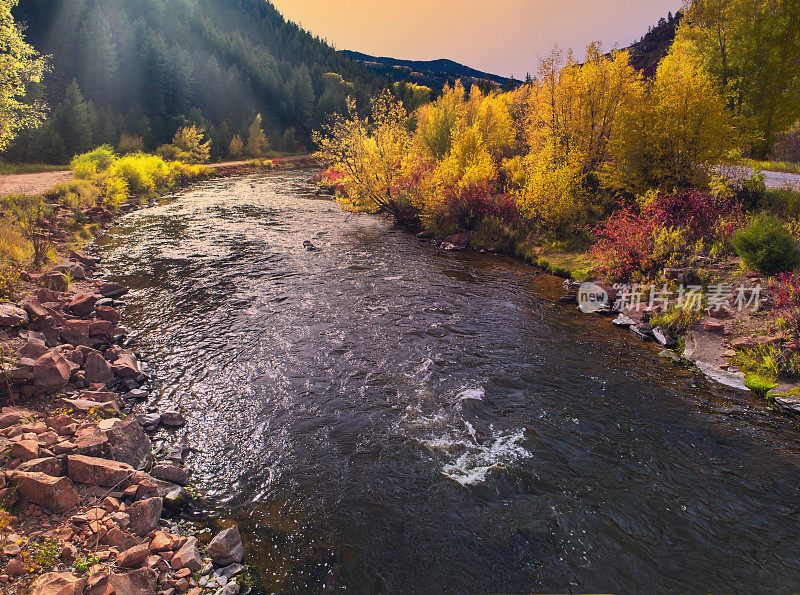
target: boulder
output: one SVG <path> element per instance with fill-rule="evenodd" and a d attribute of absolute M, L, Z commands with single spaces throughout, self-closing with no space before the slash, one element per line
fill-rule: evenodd
<path fill-rule="evenodd" d="M 66 275 L 61 272 L 53 270 L 39 276 L 37 283 L 44 288 L 59 292 L 66 292 L 69 287 L 69 281 Z"/>
<path fill-rule="evenodd" d="M 221 532 L 209 543 L 206 553 L 217 566 L 227 566 L 233 563 L 241 563 L 243 558 L 243 545 L 238 527 L 234 526 Z"/>
<path fill-rule="evenodd" d="M 4 429 L 17 424 L 24 419 L 31 419 L 37 416 L 35 413 L 27 409 L 10 405 L 9 407 L 3 407 L 0 411 L 0 429 Z"/>
<path fill-rule="evenodd" d="M 97 291 L 104 297 L 109 298 L 117 298 L 128 293 L 128 289 L 120 284 L 113 282 L 102 282 L 96 284 Z"/>
<path fill-rule="evenodd" d="M 68 304 L 69 311 L 78 316 L 85 317 L 89 316 L 92 312 L 100 296 L 93 293 L 83 292 L 75 295 Z"/>
<path fill-rule="evenodd" d="M 65 477 L 56 478 L 40 472 L 11 471 L 8 475 L 11 484 L 16 487 L 22 500 L 36 504 L 53 512 L 64 512 L 76 506 L 80 499 L 71 480 Z"/>
<path fill-rule="evenodd" d="M 44 340 L 33 338 L 29 338 L 25 344 L 16 351 L 15 355 L 18 359 L 25 358 L 30 358 L 35 360 L 44 355 L 49 351 Z"/>
<path fill-rule="evenodd" d="M 139 545 L 138 540 L 132 535 L 119 527 L 113 527 L 101 540 L 102 544 L 117 548 L 120 550 L 126 550 Z"/>
<path fill-rule="evenodd" d="M 67 474 L 70 479 L 77 483 L 109 487 L 120 486 L 135 473 L 136 469 L 125 463 L 81 455 L 68 455 L 67 460 Z"/>
<path fill-rule="evenodd" d="M 198 572 L 203 566 L 201 556 L 197 546 L 197 539 L 191 538 L 176 552 L 171 561 L 171 567 L 175 570 L 188 569 L 192 572 Z"/>
<path fill-rule="evenodd" d="M 44 574 L 37 579 L 30 590 L 30 595 L 81 595 L 87 584 L 87 578 L 79 577 L 67 572 L 52 572 Z"/>
<path fill-rule="evenodd" d="M 150 472 L 151 476 L 157 479 L 184 486 L 188 483 L 188 475 L 185 469 L 182 468 L 175 465 L 162 463 L 153 467 Z"/>
<path fill-rule="evenodd" d="M 94 338 L 109 339 L 113 331 L 115 325 L 109 321 L 104 320 L 100 320 L 89 323 L 89 335 Z"/>
<path fill-rule="evenodd" d="M 120 553 L 117 558 L 116 563 L 119 566 L 125 568 L 134 568 L 142 565 L 150 554 L 150 550 L 146 544 L 141 544 L 130 548 Z"/>
<path fill-rule="evenodd" d="M 22 305 L 28 315 L 30 320 L 35 321 L 44 318 L 49 315 L 49 310 L 43 306 L 39 300 L 35 297 L 29 297 L 24 301 Z"/>
<path fill-rule="evenodd" d="M 23 309 L 11 304 L 0 304 L 0 327 L 16 327 L 29 323 L 29 318 L 27 312 Z"/>
<path fill-rule="evenodd" d="M 725 328 L 725 324 L 718 320 L 705 320 L 703 323 L 703 330 L 707 332 L 720 334 L 724 332 Z"/>
<path fill-rule="evenodd" d="M 186 420 L 180 413 L 173 411 L 168 411 L 162 413 L 160 417 L 160 421 L 162 425 L 168 428 L 180 428 L 186 425 Z"/>
<path fill-rule="evenodd" d="M 109 443 L 109 451 L 112 458 L 117 461 L 123 462 L 138 470 L 144 469 L 152 463 L 151 443 L 139 424 L 133 420 L 115 423 L 111 429 L 106 432 Z"/>
<path fill-rule="evenodd" d="M 138 362 L 135 356 L 132 352 L 125 349 L 113 363 L 113 367 L 117 374 L 124 378 L 133 378 L 138 377 L 141 373 Z"/>
<path fill-rule="evenodd" d="M 70 260 L 73 260 L 81 264 L 85 267 L 91 268 L 92 267 L 100 262 L 100 258 L 89 257 L 81 253 L 77 252 L 73 250 L 70 250 L 69 253 Z"/>
<path fill-rule="evenodd" d="M 136 420 L 143 428 L 148 429 L 155 429 L 160 423 L 161 415 L 157 413 L 150 413 L 146 414 L 141 414 L 137 416 Z"/>
<path fill-rule="evenodd" d="M 96 305 L 95 310 L 98 319 L 108 321 L 116 325 L 121 321 L 121 314 L 116 310 L 112 307 L 108 305 Z"/>
<path fill-rule="evenodd" d="M 26 472 L 40 472 L 53 477 L 59 477 L 63 475 L 63 461 L 54 457 L 43 457 L 29 460 L 19 465 L 16 470 Z"/>
<path fill-rule="evenodd" d="M 659 343 L 667 349 L 671 349 L 677 347 L 677 343 L 672 337 L 669 333 L 663 330 L 659 327 L 652 328 L 652 333 L 658 343 Z"/>
<path fill-rule="evenodd" d="M 34 389 L 37 394 L 44 394 L 50 392 L 59 390 L 65 387 L 70 379 L 71 369 L 68 361 L 57 351 L 51 350 L 34 361 L 33 372 Z"/>
<path fill-rule="evenodd" d="M 76 410 L 86 412 L 94 410 L 100 411 L 111 414 L 119 414 L 119 409 L 117 405 L 114 401 L 106 402 L 101 402 L 80 398 L 72 399 L 66 398 L 62 398 L 61 401 L 70 407 Z"/>
<path fill-rule="evenodd" d="M 11 458 L 15 458 L 24 461 L 29 461 L 39 457 L 39 445 L 37 440 L 20 440 L 11 444 L 10 454 Z"/>
<path fill-rule="evenodd" d="M 130 517 L 130 527 L 133 532 L 140 536 L 145 536 L 156 528 L 160 519 L 163 506 L 162 499 L 158 497 L 137 501 L 126 510 Z"/>
<path fill-rule="evenodd" d="M 625 314 L 620 313 L 612 322 L 614 325 L 627 328 L 632 326 L 636 324 L 635 320 Z"/>
<path fill-rule="evenodd" d="M 114 378 L 114 373 L 112 368 L 104 358 L 95 352 L 90 352 L 86 355 L 85 364 L 85 370 L 86 380 L 90 385 L 95 383 L 102 384 L 109 384 Z"/>
<path fill-rule="evenodd" d="M 62 413 L 50 417 L 46 419 L 46 425 L 51 428 L 60 435 L 72 435 L 75 433 L 77 421 L 70 416 Z"/>

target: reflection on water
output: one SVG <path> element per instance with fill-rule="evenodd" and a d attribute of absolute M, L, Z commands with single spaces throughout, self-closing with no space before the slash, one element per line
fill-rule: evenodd
<path fill-rule="evenodd" d="M 800 538 L 796 529 L 800 451 L 795 421 L 772 413 L 754 399 L 715 386 L 619 331 L 553 302 L 560 284 L 514 261 L 469 253 L 443 253 L 377 217 L 348 215 L 333 202 L 314 200 L 301 171 L 204 183 L 173 201 L 128 215 L 103 244 L 114 279 L 133 287 L 125 315 L 158 382 L 158 404 L 181 409 L 189 419 L 185 437 L 198 451 L 188 461 L 195 480 L 218 509 L 238 520 L 249 541 L 249 559 L 264 591 L 443 592 L 622 591 L 626 592 L 789 591 L 800 585 Z M 321 250 L 304 251 L 303 241 L 310 240 Z"/>

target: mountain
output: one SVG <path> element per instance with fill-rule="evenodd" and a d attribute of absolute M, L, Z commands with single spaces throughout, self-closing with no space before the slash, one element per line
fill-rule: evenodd
<path fill-rule="evenodd" d="M 15 19 L 24 27 L 27 40 L 41 53 L 52 55 L 52 70 L 44 86 L 33 91 L 54 108 L 50 122 L 34 133 L 23 134 L 9 153 L 19 159 L 63 162 L 73 154 L 100 143 L 118 144 L 122 133 L 140 137 L 148 150 L 169 141 L 180 124 L 193 121 L 206 127 L 218 157 L 236 133 L 244 137 L 258 112 L 274 148 L 291 149 L 307 146 L 309 134 L 329 112 L 342 108 L 347 94 L 355 95 L 362 104 L 388 82 L 287 20 L 266 0 L 24 0 L 14 9 Z"/>
<path fill-rule="evenodd" d="M 666 56 L 670 49 L 675 38 L 677 28 L 684 15 L 679 10 L 674 16 L 670 12 L 667 18 L 662 18 L 655 27 L 651 27 L 646 35 L 626 49 L 630 53 L 632 66 L 643 72 L 647 78 L 651 78 L 655 75 L 658 64 L 662 58 Z"/>
<path fill-rule="evenodd" d="M 427 61 L 414 61 L 383 57 L 377 57 L 362 53 L 343 49 L 340 53 L 348 58 L 361 63 L 367 68 L 375 73 L 389 78 L 397 82 L 403 81 L 427 86 L 436 89 L 441 89 L 446 83 L 451 85 L 460 78 L 464 84 L 490 81 L 499 86 L 508 84 L 510 79 L 477 70 L 447 59 L 442 59 Z"/>

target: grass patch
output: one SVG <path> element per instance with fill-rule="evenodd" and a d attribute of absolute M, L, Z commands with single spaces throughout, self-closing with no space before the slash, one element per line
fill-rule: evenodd
<path fill-rule="evenodd" d="M 762 170 L 785 173 L 800 174 L 800 163 L 785 162 L 777 161 L 761 161 L 749 159 L 741 159 L 739 163 L 743 166 L 749 168 L 754 168 Z"/>
<path fill-rule="evenodd" d="M 38 173 L 67 170 L 67 166 L 63 165 L 33 164 L 34 163 L 14 164 L 9 164 L 0 162 L 0 175 L 10 175 L 17 174 Z"/>

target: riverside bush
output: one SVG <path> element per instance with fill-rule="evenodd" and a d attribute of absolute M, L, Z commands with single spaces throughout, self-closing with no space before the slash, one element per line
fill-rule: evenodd
<path fill-rule="evenodd" d="M 373 99 L 367 117 L 360 113 L 351 99 L 346 114 L 334 116 L 330 124 L 312 135 L 324 160 L 342 176 L 337 195 L 344 209 L 385 213 L 399 220 L 426 228 L 438 236 L 459 231 L 476 232 L 487 218 L 500 221 L 519 241 L 545 243 L 586 236 L 585 230 L 595 228 L 602 245 L 595 251 L 605 269 L 626 277 L 639 266 L 650 266 L 654 227 L 675 228 L 692 243 L 701 239 L 722 253 L 728 245 L 716 236 L 734 229 L 740 213 L 729 192 L 698 192 L 711 184 L 714 168 L 736 148 L 737 140 L 730 114 L 686 44 L 675 45 L 652 80 L 645 80 L 632 65 L 626 52 L 603 53 L 597 44 L 588 46 L 584 64 L 557 52 L 542 62 L 537 77 L 514 91 L 480 91 L 476 85 L 468 90 L 459 83 L 445 89 L 438 99 L 409 114 L 402 103 L 386 92 Z M 654 206 L 625 211 L 605 226 L 598 223 L 640 194 L 659 189 Z"/>
<path fill-rule="evenodd" d="M 746 265 L 762 274 L 770 276 L 795 270 L 800 264 L 800 253 L 794 239 L 781 222 L 773 217 L 761 215 L 756 217 L 745 227 L 737 231 L 733 236 L 732 243 L 735 249 Z"/>

